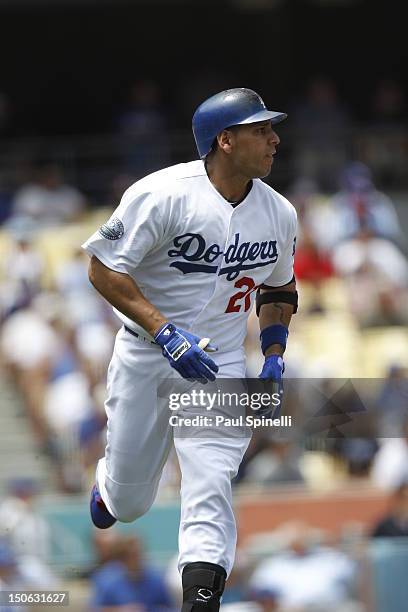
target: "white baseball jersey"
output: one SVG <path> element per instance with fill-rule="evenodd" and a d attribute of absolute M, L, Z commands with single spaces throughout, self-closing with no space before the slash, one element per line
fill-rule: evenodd
<path fill-rule="evenodd" d="M 254 302 L 256 289 L 263 283 L 273 286 L 285 286 L 292 278 L 296 228 L 296 213 L 294 208 L 283 196 L 259 179 L 255 179 L 247 196 L 235 208 L 218 192 L 209 179 L 202 159 L 160 170 L 138 181 L 127 190 L 110 220 L 89 238 L 82 247 L 91 255 L 95 255 L 105 266 L 132 277 L 148 300 L 171 322 L 202 337 L 208 337 L 224 352 L 242 347 L 246 333 L 246 322 Z M 147 337 L 147 332 L 116 310 L 121 320 L 129 327 Z"/>

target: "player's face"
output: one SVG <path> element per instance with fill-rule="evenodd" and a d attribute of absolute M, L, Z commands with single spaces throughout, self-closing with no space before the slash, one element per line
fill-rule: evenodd
<path fill-rule="evenodd" d="M 280 142 L 280 139 L 272 127 L 271 121 L 264 121 L 246 125 L 237 126 L 230 130 L 231 136 L 231 149 L 230 158 L 231 162 L 241 174 L 250 179 L 266 177 L 270 173 L 273 162 L 273 157 Z"/>

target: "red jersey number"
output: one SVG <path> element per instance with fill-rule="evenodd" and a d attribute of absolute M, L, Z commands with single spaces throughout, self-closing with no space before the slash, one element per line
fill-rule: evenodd
<path fill-rule="evenodd" d="M 259 285 L 255 285 L 255 282 L 249 277 L 244 277 L 238 280 L 233 286 L 239 289 L 245 288 L 245 290 L 235 293 L 230 299 L 227 307 L 225 313 L 235 312 L 239 312 L 241 310 L 242 304 L 236 303 L 244 299 L 244 312 L 246 312 L 250 309 L 251 303 L 251 299 L 250 294 L 257 289 Z"/>

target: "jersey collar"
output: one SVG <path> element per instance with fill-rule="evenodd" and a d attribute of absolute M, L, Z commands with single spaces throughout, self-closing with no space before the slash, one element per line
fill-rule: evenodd
<path fill-rule="evenodd" d="M 218 199 L 224 203 L 224 205 L 228 206 L 230 210 L 234 210 L 239 206 L 241 206 L 247 201 L 248 197 L 252 190 L 254 185 L 254 181 L 252 179 L 249 183 L 245 194 L 240 200 L 236 202 L 232 202 L 223 197 L 221 193 L 218 191 L 209 178 L 207 173 L 205 164 L 205 160 L 202 160 L 205 177 L 208 183 L 213 191 L 218 197 Z"/>

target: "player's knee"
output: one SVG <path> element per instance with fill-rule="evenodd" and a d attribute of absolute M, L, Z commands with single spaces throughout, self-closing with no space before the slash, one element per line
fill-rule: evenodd
<path fill-rule="evenodd" d="M 182 576 L 183 596 L 182 612 L 197 612 L 201 611 L 214 612 L 218 612 L 220 608 L 220 600 L 224 590 L 226 578 L 227 575 L 225 569 L 218 565 L 205 562 L 196 562 L 185 565 Z"/>
<path fill-rule="evenodd" d="M 115 515 L 118 520 L 125 523 L 132 522 L 146 514 L 151 507 L 154 500 L 154 496 L 147 496 L 135 499 L 129 499 L 129 497 L 120 496 L 115 499 L 112 499 L 112 505 L 115 510 Z"/>

